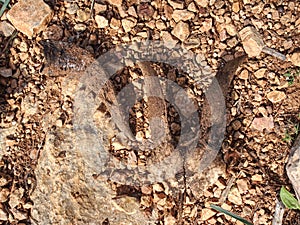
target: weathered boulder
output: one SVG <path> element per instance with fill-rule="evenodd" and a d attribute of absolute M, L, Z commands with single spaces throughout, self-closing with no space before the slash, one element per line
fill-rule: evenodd
<path fill-rule="evenodd" d="M 101 224 L 106 220 L 115 225 L 126 224 L 138 225 L 141 224 L 152 224 L 151 219 L 146 217 L 139 209 L 139 203 L 137 199 L 132 197 L 120 197 L 116 198 L 116 193 L 106 181 L 95 178 L 94 171 L 89 170 L 88 162 L 84 161 L 82 156 L 74 144 L 74 131 L 70 128 L 63 128 L 59 130 L 54 130 L 47 135 L 45 146 L 40 156 L 38 165 L 35 171 L 37 178 L 37 186 L 32 196 L 34 207 L 32 211 L 32 217 L 40 224 L 79 224 Z"/>

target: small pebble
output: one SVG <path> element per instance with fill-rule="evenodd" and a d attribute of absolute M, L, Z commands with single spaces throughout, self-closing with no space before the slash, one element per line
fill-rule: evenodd
<path fill-rule="evenodd" d="M 3 77 L 11 77 L 12 75 L 12 69 L 8 68 L 1 67 L 0 70 L 0 75 Z"/>
<path fill-rule="evenodd" d="M 273 103 L 277 103 L 282 101 L 282 100 L 286 98 L 286 94 L 284 92 L 280 91 L 272 91 L 268 93 L 267 96 L 268 100 L 269 100 Z"/>
<path fill-rule="evenodd" d="M 265 74 L 267 70 L 266 68 L 262 68 L 254 72 L 254 76 L 258 79 L 260 79 L 266 76 L 265 75 Z"/>
<path fill-rule="evenodd" d="M 98 28 L 104 28 L 108 26 L 108 21 L 105 17 L 97 15 L 96 14 L 95 19 L 96 23 Z"/>

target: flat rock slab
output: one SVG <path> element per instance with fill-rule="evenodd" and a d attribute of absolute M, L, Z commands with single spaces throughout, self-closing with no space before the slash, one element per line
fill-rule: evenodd
<path fill-rule="evenodd" d="M 296 193 L 296 195 L 299 201 L 300 201 L 300 136 L 298 136 L 292 148 L 286 168 L 287 172 L 287 174 L 291 182 Z"/>
<path fill-rule="evenodd" d="M 74 133 L 70 127 L 50 132 L 47 136 L 45 146 L 40 157 L 38 165 L 35 171 L 37 178 L 37 186 L 32 196 L 34 207 L 32 211 L 32 217 L 39 224 L 58 224 L 62 225 L 67 224 L 71 224 L 84 225 L 88 224 L 92 225 L 101 224 L 107 219 L 111 225 L 132 224 L 130 225 L 153 224 L 150 218 L 146 218 L 139 208 L 139 204 L 136 198 L 125 196 L 127 197 L 115 198 L 116 194 L 106 181 L 102 181 L 93 177 L 93 172 L 89 170 L 89 166 L 82 158 L 81 153 L 77 150 L 73 143 L 74 137 Z"/>
<path fill-rule="evenodd" d="M 48 5 L 42 0 L 22 0 L 17 3 L 8 11 L 7 16 L 8 20 L 12 23 L 15 28 L 30 38 L 42 31 L 46 27 L 47 23 L 51 20 L 52 16 L 52 11 Z"/>

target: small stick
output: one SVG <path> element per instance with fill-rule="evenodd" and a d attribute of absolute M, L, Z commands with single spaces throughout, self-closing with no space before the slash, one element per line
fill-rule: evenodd
<path fill-rule="evenodd" d="M 284 61 L 286 60 L 286 56 L 281 53 L 280 53 L 277 51 L 268 47 L 264 46 L 262 50 L 262 52 L 266 53 L 267 54 L 271 55 Z"/>
<path fill-rule="evenodd" d="M 90 13 L 90 18 L 94 17 L 93 16 L 93 11 L 95 3 L 95 0 L 92 0 L 91 4 Z"/>
<path fill-rule="evenodd" d="M 283 218 L 285 209 L 283 204 L 277 199 L 279 198 L 276 198 L 276 203 L 275 210 L 272 222 L 272 225 L 282 225 Z"/>

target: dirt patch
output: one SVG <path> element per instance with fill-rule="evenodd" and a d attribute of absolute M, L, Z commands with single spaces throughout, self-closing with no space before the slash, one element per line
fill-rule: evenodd
<path fill-rule="evenodd" d="M 205 172 L 203 176 L 188 180 L 183 174 L 187 172 L 183 170 L 174 180 L 176 192 L 169 191 L 170 185 L 162 182 L 137 186 L 132 186 L 106 180 L 119 199 L 133 197 L 147 216 L 156 215 L 157 224 L 239 224 L 232 219 L 209 209 L 209 203 L 219 204 L 256 224 L 271 224 L 279 191 L 282 186 L 287 186 L 292 190 L 285 172 L 285 166 L 291 147 L 299 129 L 299 93 L 300 87 L 299 68 L 263 53 L 256 58 L 249 58 L 236 68 L 223 69 L 232 60 L 242 55 L 244 51 L 237 32 L 250 24 L 258 30 L 267 46 L 287 55 L 294 52 L 299 44 L 300 7 L 298 1 L 227 1 L 192 1 L 178 2 L 169 0 L 148 2 L 130 1 L 95 1 L 93 5 L 86 1 L 71 2 L 67 1 L 46 1 L 52 8 L 54 15 L 46 29 L 31 39 L 20 33 L 5 38 L 0 32 L 0 68 L 11 69 L 12 75 L 8 77 L 0 77 L 0 101 L 1 151 L 0 176 L 1 195 L 0 220 L 5 224 L 31 224 L 35 219 L 30 217 L 34 203 L 30 198 L 38 182 L 35 172 L 40 153 L 45 151 L 44 146 L 47 134 L 51 131 L 73 125 L 73 106 L 74 100 L 71 89 L 65 89 L 65 80 L 76 83 L 80 78 L 80 73 L 96 58 L 119 44 L 145 40 L 160 40 L 168 42 L 169 48 L 179 43 L 199 56 L 197 62 L 204 68 L 209 68 L 211 73 L 221 77 L 233 76 L 233 83 L 224 89 L 229 89 L 226 97 L 227 119 L 226 136 L 214 168 L 219 168 L 216 173 Z M 204 101 L 203 94 L 189 74 L 185 74 L 179 69 L 157 63 L 151 65 L 159 77 L 170 79 L 192 93 L 197 104 L 202 106 Z M 146 164 L 155 152 L 145 150 L 141 153 L 127 149 L 112 135 L 108 144 L 110 151 L 116 158 L 135 164 Z M 148 135 L 149 113 L 146 100 L 137 101 L 129 114 L 130 126 L 134 135 L 144 137 Z M 105 93 L 109 97 L 122 90 L 125 85 L 137 78 L 146 79 L 138 66 L 131 65 L 117 73 L 112 80 L 113 87 L 108 86 Z M 163 102 L 165 111 L 161 112 L 166 118 L 168 125 L 165 129 L 172 134 L 170 142 L 173 147 L 177 145 L 181 127 L 176 110 L 167 102 Z M 286 210 L 283 224 L 298 224 L 300 214 L 296 211 Z M 99 104 L 98 113 L 95 120 L 99 124 L 110 118 L 105 104 Z M 190 182 L 191 186 L 182 190 L 177 185 Z M 160 156 L 159 160 L 172 152 L 171 148 Z M 202 83 L 209 84 L 211 76 L 206 76 Z M 197 186 L 201 181 L 209 185 Z M 103 224 L 109 224 L 109 220 L 104 219 Z M 199 116 L 201 120 L 201 107 L 199 107 Z M 10 1 L 13 6 L 17 1 Z"/>

